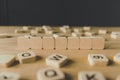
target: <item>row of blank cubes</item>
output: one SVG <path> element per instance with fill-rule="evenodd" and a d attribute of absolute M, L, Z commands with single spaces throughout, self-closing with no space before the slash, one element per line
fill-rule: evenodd
<path fill-rule="evenodd" d="M 58 49 L 68 49 L 66 48 L 71 49 L 104 49 L 104 47 L 105 41 L 103 37 L 42 37 L 44 38 L 38 37 L 18 37 L 17 40 L 18 49 L 55 49 L 53 48 Z"/>

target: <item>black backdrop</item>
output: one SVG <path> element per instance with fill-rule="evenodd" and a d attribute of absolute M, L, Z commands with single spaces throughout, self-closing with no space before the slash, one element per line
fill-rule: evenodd
<path fill-rule="evenodd" d="M 0 0 L 0 24 L 3 25 L 95 25 L 100 26 L 104 25 L 107 26 L 120 25 L 120 0 L 68 0 L 70 1 L 66 0 Z"/>

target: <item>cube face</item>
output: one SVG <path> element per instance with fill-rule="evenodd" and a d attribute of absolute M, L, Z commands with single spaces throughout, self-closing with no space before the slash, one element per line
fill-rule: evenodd
<path fill-rule="evenodd" d="M 55 49 L 66 49 L 67 47 L 67 38 L 65 37 L 55 37 Z"/>
<path fill-rule="evenodd" d="M 107 34 L 107 30 L 99 30 L 98 33 L 101 34 Z"/>
<path fill-rule="evenodd" d="M 120 64 L 120 53 L 117 53 L 114 57 L 114 61 L 119 64 Z"/>
<path fill-rule="evenodd" d="M 103 75 L 99 72 L 95 71 L 82 71 L 78 73 L 78 80 L 106 80 Z"/>
<path fill-rule="evenodd" d="M 0 80 L 19 80 L 20 79 L 20 75 L 16 73 L 10 72 L 4 72 L 0 73 Z"/>
<path fill-rule="evenodd" d="M 91 49 L 92 48 L 91 37 L 80 37 L 80 49 Z"/>
<path fill-rule="evenodd" d="M 79 48 L 80 41 L 79 37 L 68 37 L 68 47 L 66 48 L 71 49 L 79 49 L 80 47 Z"/>
<path fill-rule="evenodd" d="M 30 39 L 25 37 L 18 37 L 17 40 L 18 49 L 30 49 L 31 47 L 30 43 Z"/>
<path fill-rule="evenodd" d="M 15 61 L 16 60 L 14 55 L 0 55 L 0 65 L 5 66 L 3 67 L 8 67 L 12 65 Z"/>
<path fill-rule="evenodd" d="M 26 36 L 22 37 L 18 37 L 17 40 L 18 49 L 41 49 L 42 47 L 42 41 L 41 37 L 35 37 L 29 36 Z"/>
<path fill-rule="evenodd" d="M 105 39 L 102 37 L 92 37 L 92 49 L 104 49 L 105 43 Z"/>
<path fill-rule="evenodd" d="M 46 64 L 50 66 L 52 66 L 56 68 L 62 67 L 68 60 L 67 56 L 65 56 L 58 54 L 53 54 L 49 56 L 46 58 Z"/>
<path fill-rule="evenodd" d="M 46 68 L 39 70 L 37 74 L 37 79 L 40 80 L 64 80 L 65 76 L 64 73 L 57 69 L 53 68 Z"/>
<path fill-rule="evenodd" d="M 107 66 L 109 60 L 108 59 L 105 55 L 101 54 L 89 54 L 88 57 L 89 64 L 92 66 Z"/>
<path fill-rule="evenodd" d="M 43 37 L 43 41 L 41 42 L 43 42 L 42 46 L 44 47 L 41 48 L 46 49 L 54 49 L 54 42 L 55 44 L 54 39 L 53 37 Z"/>
<path fill-rule="evenodd" d="M 22 63 L 27 63 L 32 62 L 36 60 L 36 54 L 33 52 L 23 52 L 18 54 L 18 58 L 21 64 Z"/>
<path fill-rule="evenodd" d="M 90 31 L 91 29 L 91 27 L 89 26 L 84 26 L 83 29 L 85 31 Z"/>
<path fill-rule="evenodd" d="M 31 49 L 42 49 L 42 41 L 41 37 L 31 37 L 30 41 Z"/>

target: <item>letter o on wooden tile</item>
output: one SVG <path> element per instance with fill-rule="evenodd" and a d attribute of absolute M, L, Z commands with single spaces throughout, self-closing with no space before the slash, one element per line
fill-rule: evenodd
<path fill-rule="evenodd" d="M 18 54 L 18 58 L 21 64 L 22 63 L 27 63 L 32 62 L 36 60 L 36 54 L 33 52 L 23 52 Z"/>

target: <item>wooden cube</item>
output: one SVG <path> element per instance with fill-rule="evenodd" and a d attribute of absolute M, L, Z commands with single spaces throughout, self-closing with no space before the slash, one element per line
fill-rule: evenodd
<path fill-rule="evenodd" d="M 92 48 L 91 37 L 80 37 L 80 49 L 91 49 Z"/>
<path fill-rule="evenodd" d="M 84 35 L 87 36 L 91 36 L 95 35 L 95 32 L 85 32 Z"/>
<path fill-rule="evenodd" d="M 109 61 L 107 57 L 105 55 L 101 54 L 88 54 L 88 60 L 90 65 L 93 66 L 107 66 Z"/>
<path fill-rule="evenodd" d="M 82 71 L 78 73 L 78 80 L 106 80 L 104 76 L 103 77 L 102 73 L 95 71 Z"/>
<path fill-rule="evenodd" d="M 57 69 L 53 68 L 43 68 L 45 69 L 40 69 L 37 73 L 37 80 L 65 80 L 65 76 L 64 73 Z"/>
<path fill-rule="evenodd" d="M 79 48 L 80 41 L 79 37 L 68 37 L 68 47 L 66 48 L 71 49 L 79 49 L 80 47 Z"/>
<path fill-rule="evenodd" d="M 107 30 L 103 30 L 101 29 L 97 32 L 100 34 L 107 34 Z"/>
<path fill-rule="evenodd" d="M 17 73 L 5 71 L 1 73 L 0 74 L 0 80 L 20 80 L 20 75 Z"/>
<path fill-rule="evenodd" d="M 43 38 L 43 42 L 42 40 L 43 44 L 43 49 L 54 49 L 55 47 L 55 42 L 53 37 L 49 37 L 48 35 L 48 37 L 46 36 L 44 37 Z"/>
<path fill-rule="evenodd" d="M 105 45 L 105 38 L 103 37 L 92 37 L 92 49 L 104 49 Z"/>
<path fill-rule="evenodd" d="M 116 80 L 120 80 L 120 76 L 119 74 Z"/>
<path fill-rule="evenodd" d="M 55 49 L 66 49 L 67 47 L 67 38 L 65 37 L 55 37 Z"/>
<path fill-rule="evenodd" d="M 0 65 L 1 65 L 5 67 L 10 67 L 15 61 L 16 60 L 14 55 L 0 55 Z"/>
<path fill-rule="evenodd" d="M 40 37 L 32 37 L 28 40 L 30 40 L 30 43 L 31 47 L 29 48 L 34 49 L 42 49 L 42 38 Z"/>
<path fill-rule="evenodd" d="M 120 53 L 117 53 L 114 57 L 114 61 L 119 64 L 120 64 Z"/>
<path fill-rule="evenodd" d="M 17 40 L 18 49 L 24 49 L 22 50 L 31 49 L 41 49 L 42 47 L 42 41 L 41 37 L 36 37 L 28 36 L 24 36 L 22 37 L 18 37 Z"/>
<path fill-rule="evenodd" d="M 90 31 L 91 29 L 91 27 L 89 26 L 84 26 L 83 29 L 85 31 Z"/>
<path fill-rule="evenodd" d="M 62 55 L 58 54 L 53 54 L 49 56 L 46 58 L 46 64 L 53 67 L 58 68 L 62 67 L 68 60 L 67 56 Z"/>
<path fill-rule="evenodd" d="M 20 63 L 27 63 L 36 61 L 36 54 L 33 52 L 22 52 L 18 54 L 18 59 Z"/>

